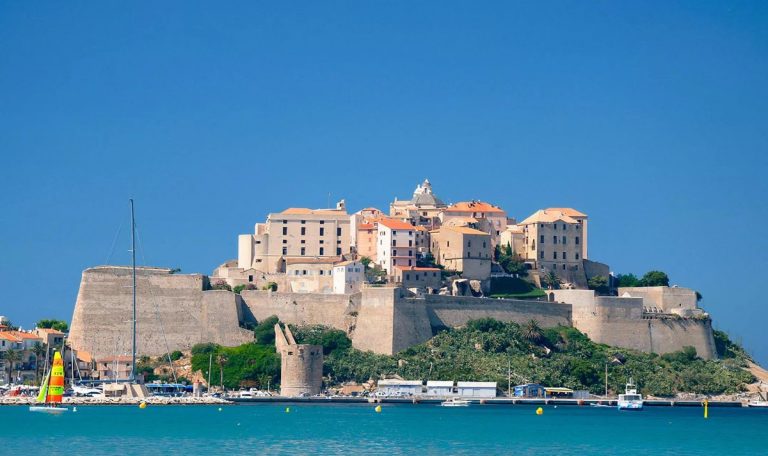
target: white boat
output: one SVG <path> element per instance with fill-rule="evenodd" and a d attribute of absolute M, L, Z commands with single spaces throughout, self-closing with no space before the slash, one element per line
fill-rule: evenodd
<path fill-rule="evenodd" d="M 617 404 L 618 410 L 627 410 L 638 411 L 643 409 L 643 400 L 641 394 L 637 393 L 637 389 L 631 377 L 626 385 L 624 394 L 619 394 Z"/>
<path fill-rule="evenodd" d="M 470 405 L 470 401 L 461 399 L 455 397 L 450 399 L 449 399 L 441 403 L 440 406 L 447 407 L 466 407 Z"/>
<path fill-rule="evenodd" d="M 748 407 L 768 408 L 768 401 L 758 400 L 754 400 L 747 403 Z"/>

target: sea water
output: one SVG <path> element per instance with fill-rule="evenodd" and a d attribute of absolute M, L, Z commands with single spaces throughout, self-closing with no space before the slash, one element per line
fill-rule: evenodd
<path fill-rule="evenodd" d="M 591 454 L 620 455 L 624 454 L 747 455 L 768 454 L 768 410 L 721 408 L 709 408 L 709 419 L 704 419 L 702 408 L 647 407 L 641 412 L 618 411 L 614 408 L 566 406 L 543 406 L 543 415 L 536 415 L 534 406 L 473 405 L 469 407 L 446 408 L 430 404 L 408 405 L 383 404 L 379 414 L 371 404 L 340 405 L 334 404 L 261 404 L 225 406 L 149 406 L 144 409 L 134 406 L 82 406 L 58 416 L 31 412 L 25 406 L 0 406 L 0 454 L 81 454 L 86 455 L 163 454 L 167 455 L 280 454 L 483 454 L 578 455 Z"/>

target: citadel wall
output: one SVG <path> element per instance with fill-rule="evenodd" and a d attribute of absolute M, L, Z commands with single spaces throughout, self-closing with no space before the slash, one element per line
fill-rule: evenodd
<path fill-rule="evenodd" d="M 253 339 L 252 332 L 240 328 L 241 313 L 234 294 L 226 291 L 202 291 L 208 278 L 199 274 L 171 274 L 169 269 L 153 268 L 137 268 L 137 351 L 139 355 L 158 356 L 170 351 L 188 349 L 195 344 L 203 342 L 212 342 L 224 345 L 238 345 Z M 132 295 L 131 282 L 131 269 L 127 267 L 102 266 L 88 269 L 83 272 L 71 324 L 69 339 L 74 349 L 90 352 L 96 358 L 130 354 L 131 350 Z"/>

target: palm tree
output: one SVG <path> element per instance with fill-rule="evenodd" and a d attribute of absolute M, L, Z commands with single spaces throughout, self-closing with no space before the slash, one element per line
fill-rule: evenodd
<path fill-rule="evenodd" d="M 220 371 L 220 384 L 223 392 L 224 387 L 223 386 L 223 380 L 224 374 L 223 369 L 224 365 L 226 365 L 228 361 L 228 359 L 226 355 L 222 353 L 221 353 L 217 355 L 217 364 L 219 365 Z"/>
<path fill-rule="evenodd" d="M 523 328 L 523 334 L 524 338 L 533 343 L 537 343 L 543 338 L 542 330 L 537 321 L 532 319 L 526 323 Z"/>
<path fill-rule="evenodd" d="M 36 379 L 36 383 L 39 383 L 40 371 L 44 357 L 47 353 L 47 349 L 46 345 L 39 342 L 36 342 L 33 347 L 32 350 L 35 355 L 36 359 L 36 373 L 35 371 Z"/>
<path fill-rule="evenodd" d="M 5 353 L 5 361 L 8 367 L 8 384 L 10 384 L 12 379 L 12 374 L 14 363 L 18 362 L 21 358 L 21 353 L 17 350 L 12 349 L 8 349 Z"/>
<path fill-rule="evenodd" d="M 547 285 L 548 289 L 552 290 L 555 289 L 559 289 L 561 282 L 560 278 L 556 274 L 554 271 L 551 270 L 546 273 L 542 279 L 542 282 Z"/>

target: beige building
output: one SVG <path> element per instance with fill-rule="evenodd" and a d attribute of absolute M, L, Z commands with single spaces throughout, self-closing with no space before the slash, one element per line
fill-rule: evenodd
<path fill-rule="evenodd" d="M 357 254 L 361 257 L 368 257 L 375 263 L 377 258 L 378 233 L 377 224 L 374 220 L 373 222 L 362 223 L 357 225 L 356 236 L 356 248 Z"/>
<path fill-rule="evenodd" d="M 415 266 L 416 262 L 415 227 L 405 222 L 390 218 L 383 218 L 377 221 L 378 235 L 378 240 L 376 260 L 377 264 L 390 275 L 394 275 L 394 267 L 399 266 Z"/>
<path fill-rule="evenodd" d="M 390 204 L 390 217 L 410 222 L 415 225 L 427 227 L 429 229 L 433 229 L 439 226 L 440 222 L 439 218 L 440 214 L 447 206 L 444 202 L 433 193 L 432 185 L 427 178 L 423 183 L 418 185 L 412 196 L 411 200 L 396 200 Z"/>
<path fill-rule="evenodd" d="M 397 266 L 395 269 L 395 281 L 406 288 L 418 288 L 422 289 L 431 288 L 435 290 L 440 289 L 442 284 L 441 271 L 439 268 L 407 266 Z"/>
<path fill-rule="evenodd" d="M 524 234 L 522 251 L 516 251 L 520 255 L 543 275 L 553 270 L 565 283 L 580 283 L 584 277 L 583 264 L 586 238 L 584 231 L 586 220 L 586 215 L 578 219 L 569 216 L 566 212 L 582 214 L 572 209 L 565 211 L 558 209 L 546 209 L 538 211 L 520 223 Z"/>
<path fill-rule="evenodd" d="M 286 258 L 286 277 L 291 287 L 290 292 L 307 293 L 332 293 L 334 284 L 333 277 L 333 272 L 334 264 L 341 260 L 339 257 L 322 258 L 314 258 L 310 257 L 298 258 Z"/>
<path fill-rule="evenodd" d="M 484 280 L 490 277 L 492 256 L 491 237 L 488 233 L 467 227 L 459 227 L 446 226 L 431 232 L 431 250 L 437 262 L 450 270 L 462 271 L 462 276 L 467 279 Z"/>
<path fill-rule="evenodd" d="M 450 206 L 443 211 L 440 216 L 443 225 L 464 225 L 472 227 L 484 232 L 490 235 L 492 244 L 494 246 L 499 244 L 501 233 L 505 231 L 507 226 L 507 214 L 503 209 L 485 202 L 479 201 L 470 201 L 457 203 Z"/>
<path fill-rule="evenodd" d="M 361 287 L 365 280 L 365 268 L 363 264 L 355 259 L 334 264 L 333 269 L 333 292 L 336 294 L 349 294 L 359 292 Z"/>
<path fill-rule="evenodd" d="M 509 245 L 512 249 L 512 251 L 522 255 L 525 250 L 525 229 L 520 225 L 509 225 L 506 230 L 502 232 L 500 236 L 499 245 L 503 248 Z"/>
<path fill-rule="evenodd" d="M 304 208 L 290 208 L 280 213 L 269 214 L 266 222 L 256 224 L 254 234 L 240 235 L 238 245 L 238 268 L 245 270 L 251 269 L 268 273 L 286 272 L 286 260 L 293 258 L 311 257 L 331 259 L 349 253 L 351 244 L 350 219 L 342 199 L 335 209 L 323 209 L 315 210 Z"/>

